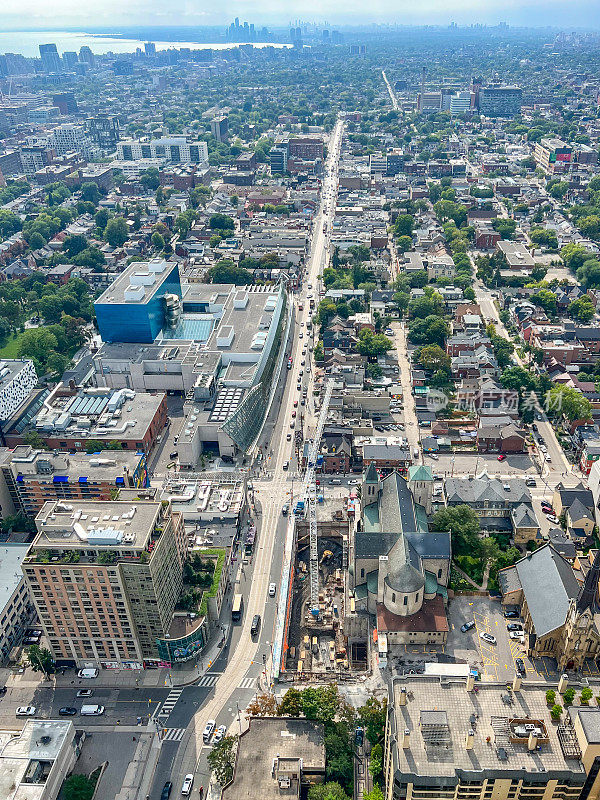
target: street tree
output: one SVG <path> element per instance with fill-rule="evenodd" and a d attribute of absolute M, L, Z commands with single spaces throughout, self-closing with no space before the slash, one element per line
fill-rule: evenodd
<path fill-rule="evenodd" d="M 41 648 L 37 645 L 31 645 L 27 652 L 29 664 L 34 672 L 43 672 L 46 677 L 55 672 L 54 660 L 50 651 L 45 648 Z"/>
<path fill-rule="evenodd" d="M 233 777 L 235 761 L 235 754 L 238 736 L 225 736 L 221 741 L 214 745 L 209 753 L 207 758 L 209 765 L 213 771 L 218 782 L 221 786 L 225 786 Z"/>

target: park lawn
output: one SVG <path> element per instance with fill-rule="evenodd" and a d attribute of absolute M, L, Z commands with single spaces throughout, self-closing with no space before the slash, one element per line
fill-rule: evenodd
<path fill-rule="evenodd" d="M 20 336 L 20 334 L 12 334 L 6 341 L 6 342 L 0 350 L 0 358 L 7 358 L 14 359 L 18 358 L 18 347 Z"/>

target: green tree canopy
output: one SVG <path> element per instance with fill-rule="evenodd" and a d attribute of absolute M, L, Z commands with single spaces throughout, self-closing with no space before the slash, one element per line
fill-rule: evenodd
<path fill-rule="evenodd" d="M 109 219 L 104 231 L 104 237 L 105 239 L 111 247 L 120 247 L 129 239 L 129 228 L 124 218 L 120 216 Z"/>
<path fill-rule="evenodd" d="M 591 419 L 592 411 L 592 407 L 590 401 L 586 398 L 574 387 L 562 386 L 551 388 L 547 393 L 546 398 L 546 408 L 550 413 L 554 413 L 558 415 L 563 414 L 569 421 L 586 420 Z"/>
<path fill-rule="evenodd" d="M 432 529 L 438 531 L 451 531 L 452 549 L 455 554 L 470 554 L 478 551 L 480 523 L 475 511 L 467 505 L 463 504 L 456 506 L 451 506 L 441 509 L 434 514 L 432 521 Z"/>

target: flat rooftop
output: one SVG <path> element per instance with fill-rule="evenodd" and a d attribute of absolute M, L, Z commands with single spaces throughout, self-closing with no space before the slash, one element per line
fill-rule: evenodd
<path fill-rule="evenodd" d="M 2 359 L 0 362 L 0 392 L 5 388 L 7 384 L 11 382 L 20 371 L 33 362 L 29 359 Z"/>
<path fill-rule="evenodd" d="M 218 521 L 236 519 L 244 506 L 245 498 L 243 481 L 233 475 L 224 473 L 222 478 L 215 480 L 205 480 L 187 479 L 182 475 L 180 480 L 174 480 L 165 486 L 160 499 L 170 501 L 174 510 L 182 513 L 185 519 L 204 520 L 209 521 L 214 518 Z"/>
<path fill-rule="evenodd" d="M 262 800 L 279 800 L 283 796 L 298 796 L 292 792 L 280 789 L 275 766 L 278 762 L 280 768 L 284 771 L 288 759 L 302 761 L 302 772 L 325 772 L 324 728 L 322 724 L 304 719 L 280 718 L 259 718 L 251 717 L 249 729 L 239 738 L 239 742 L 233 782 L 222 791 L 223 800 L 239 800 L 260 798 Z"/>
<path fill-rule="evenodd" d="M 26 775 L 32 763 L 39 762 L 43 765 L 41 780 L 45 781 L 49 770 L 72 740 L 74 733 L 72 721 L 46 720 L 26 720 L 21 733 L 15 736 L 15 731 L 0 731 L 0 796 L 5 800 L 38 800 L 46 796 L 45 782 L 35 783 L 27 782 Z"/>
<path fill-rule="evenodd" d="M 23 574 L 21 570 L 21 565 L 29 548 L 29 544 L 15 543 L 9 542 L 0 544 L 0 610 L 4 609 L 11 597 L 23 578 Z"/>
<path fill-rule="evenodd" d="M 479 683 L 477 692 L 468 692 L 464 681 L 447 681 L 445 685 L 438 679 L 393 680 L 392 691 L 396 728 L 397 770 L 405 774 L 408 781 L 421 776 L 423 782 L 431 776 L 453 778 L 457 771 L 481 773 L 486 770 L 493 772 L 522 773 L 537 775 L 543 784 L 549 779 L 548 772 L 585 775 L 582 765 L 578 758 L 566 758 L 559 740 L 559 727 L 552 722 L 544 688 L 533 687 L 524 683 L 520 691 L 514 692 L 508 689 Z M 539 742 L 539 749 L 529 752 L 527 744 L 511 741 L 511 720 L 542 721 L 549 740 Z M 400 705 L 401 690 L 406 685 L 409 695 L 406 705 Z M 402 747 L 404 730 L 410 731 L 410 748 Z M 472 749 L 465 747 L 469 731 L 474 731 Z"/>
<path fill-rule="evenodd" d="M 117 439 L 142 441 L 164 398 L 165 394 L 136 393 L 129 389 L 93 388 L 56 396 L 52 399 L 50 407 L 42 406 L 33 423 L 41 436 L 52 436 L 66 439 L 74 437 L 84 440 L 89 439 L 111 441 Z"/>
<path fill-rule="evenodd" d="M 140 463 L 140 455 L 130 450 L 117 451 L 113 450 L 101 451 L 97 454 L 76 453 L 72 454 L 35 450 L 29 445 L 20 445 L 15 448 L 9 461 L 18 481 L 25 483 L 29 481 L 53 482 L 55 478 L 67 479 L 60 481 L 74 483 L 115 482 L 115 477 L 123 475 L 128 470 L 132 475 Z"/>
<path fill-rule="evenodd" d="M 90 548 L 105 547 L 124 551 L 143 549 L 149 540 L 161 511 L 161 504 L 157 502 L 141 501 L 132 502 L 120 501 L 47 501 L 36 517 L 36 525 L 39 531 L 32 545 L 32 550 L 64 548 L 85 550 Z"/>
<path fill-rule="evenodd" d="M 134 262 L 115 278 L 113 282 L 95 302 L 95 305 L 117 304 L 146 303 L 155 295 L 157 291 L 170 276 L 172 271 L 177 268 L 177 262 L 170 262 L 159 258 L 148 261 Z"/>

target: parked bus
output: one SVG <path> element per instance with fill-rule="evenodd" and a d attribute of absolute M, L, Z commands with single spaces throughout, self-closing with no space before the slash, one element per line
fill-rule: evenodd
<path fill-rule="evenodd" d="M 240 593 L 234 595 L 233 601 L 232 612 L 232 621 L 238 621 L 241 619 L 243 608 L 243 595 Z"/>

